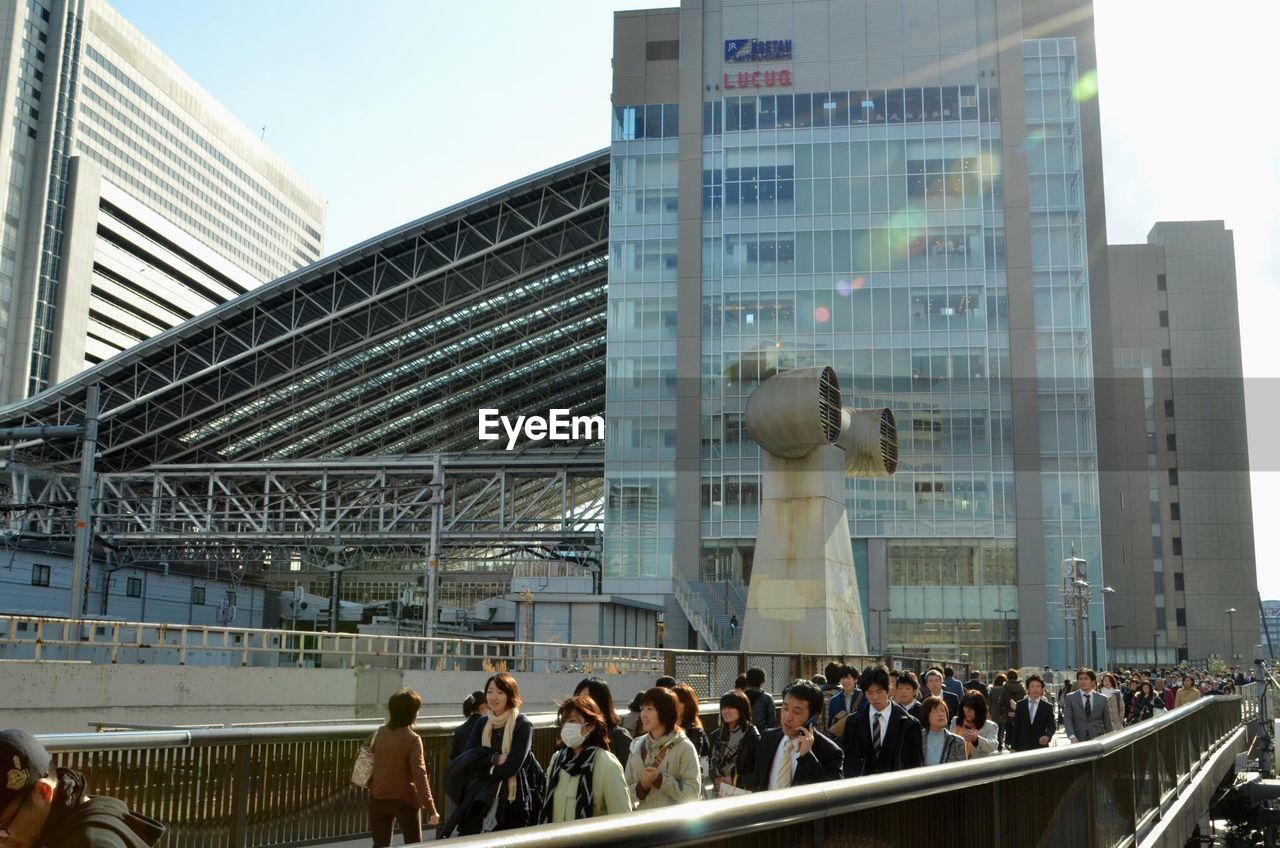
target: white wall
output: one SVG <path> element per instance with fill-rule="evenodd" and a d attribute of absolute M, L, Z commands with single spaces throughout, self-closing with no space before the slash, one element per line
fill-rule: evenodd
<path fill-rule="evenodd" d="M 146 666 L 0 660 L 0 728 L 18 727 L 37 733 L 87 732 L 93 722 L 159 725 L 178 725 L 375 718 L 384 714 L 387 697 L 403 686 L 411 687 L 424 698 L 423 716 L 461 716 L 461 702 L 473 691 L 482 689 L 489 675 L 483 672 L 459 672 L 270 668 L 224 668 L 205 666 Z M 586 674 L 579 673 L 516 675 L 527 712 L 549 711 L 572 694 L 572 689 Z M 636 693 L 653 685 L 653 676 L 603 675 L 623 708 Z"/>

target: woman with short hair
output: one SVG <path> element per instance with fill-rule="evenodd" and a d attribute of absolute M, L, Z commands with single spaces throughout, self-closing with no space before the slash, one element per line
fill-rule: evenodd
<path fill-rule="evenodd" d="M 538 819 L 539 823 L 562 822 L 628 812 L 632 809 L 622 765 L 610 751 L 607 720 L 593 699 L 585 695 L 577 695 L 561 704 L 557 717 L 560 739 L 563 744 L 553 756 L 547 771 L 547 794 Z"/>
<path fill-rule="evenodd" d="M 921 742 L 923 753 L 923 765 L 927 766 L 953 762 L 961 762 L 965 760 L 965 740 L 946 729 L 949 718 L 949 709 L 944 699 L 939 696 L 929 696 L 922 702 L 921 711 L 925 718 L 925 724 L 921 729 Z"/>
<path fill-rule="evenodd" d="M 720 726 L 715 734 L 710 759 L 710 775 L 717 786 L 723 783 L 737 788 L 739 781 L 748 782 L 755 770 L 756 752 L 760 737 L 759 731 L 751 724 L 751 705 L 745 693 L 739 690 L 732 690 L 723 694 L 720 699 Z"/>
<path fill-rule="evenodd" d="M 422 840 L 421 810 L 427 810 L 430 826 L 435 826 L 439 820 L 426 770 L 422 740 L 413 729 L 422 701 L 414 690 L 402 689 L 388 699 L 388 721 L 375 732 L 372 747 L 374 755 L 372 775 L 370 781 L 369 819 L 374 848 L 383 848 L 390 845 L 394 826 L 398 824 L 406 845 Z"/>
<path fill-rule="evenodd" d="M 700 799 L 702 791 L 700 766 L 696 749 L 679 726 L 679 702 L 675 693 L 668 688 L 654 687 L 644 693 L 640 704 L 641 735 L 633 741 L 625 772 L 627 783 L 637 809 L 657 808 Z"/>

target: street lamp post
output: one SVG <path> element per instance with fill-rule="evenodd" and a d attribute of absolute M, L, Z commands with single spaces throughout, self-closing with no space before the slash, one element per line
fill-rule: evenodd
<path fill-rule="evenodd" d="M 1224 611 L 1229 617 L 1230 644 L 1231 648 L 1230 656 L 1231 660 L 1229 665 L 1234 665 L 1236 658 L 1234 650 L 1234 615 L 1239 611 L 1233 607 Z"/>
<path fill-rule="evenodd" d="M 1088 619 L 1088 605 L 1091 598 L 1089 585 L 1087 581 L 1087 562 L 1074 554 L 1074 545 L 1070 555 L 1062 561 L 1062 572 L 1063 576 L 1062 597 L 1064 613 L 1064 655 L 1066 644 L 1065 636 L 1066 622 L 1069 612 L 1074 611 L 1075 616 L 1074 647 L 1074 665 L 1068 660 L 1067 667 L 1081 668 L 1084 649 L 1083 633 Z"/>
<path fill-rule="evenodd" d="M 887 652 L 887 648 L 883 624 L 883 615 L 891 612 L 891 608 L 882 608 L 869 610 L 877 616 L 877 641 L 879 645 L 879 653 L 883 654 Z"/>
<path fill-rule="evenodd" d="M 1105 586 L 1100 590 L 1103 594 L 1104 626 L 1108 632 L 1111 628 L 1107 624 L 1110 620 L 1109 610 L 1107 606 L 1107 601 L 1116 591 L 1113 587 Z M 1111 654 L 1109 633 L 1104 631 L 1104 654 L 1102 667 L 1107 668 L 1111 667 L 1108 661 Z"/>

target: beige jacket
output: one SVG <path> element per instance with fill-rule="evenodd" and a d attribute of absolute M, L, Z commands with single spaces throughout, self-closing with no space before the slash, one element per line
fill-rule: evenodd
<path fill-rule="evenodd" d="M 637 809 L 648 809 L 662 807 L 698 800 L 702 797 L 701 768 L 696 748 L 682 731 L 676 730 L 677 738 L 657 768 L 663 779 L 641 797 L 640 780 L 646 767 L 651 766 L 656 759 L 658 747 L 648 734 L 643 734 L 633 741 L 625 770 L 626 782 Z"/>

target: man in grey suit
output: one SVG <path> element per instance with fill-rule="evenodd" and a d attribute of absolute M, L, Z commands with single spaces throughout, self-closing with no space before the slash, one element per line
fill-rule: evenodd
<path fill-rule="evenodd" d="M 1113 730 L 1110 717 L 1106 696 L 1096 691 L 1097 675 L 1092 669 L 1082 668 L 1076 673 L 1077 689 L 1069 693 L 1065 698 L 1064 711 L 1065 732 L 1072 743 L 1094 739 Z"/>

